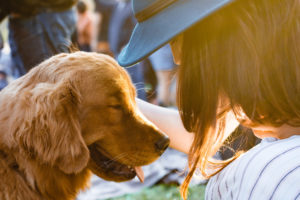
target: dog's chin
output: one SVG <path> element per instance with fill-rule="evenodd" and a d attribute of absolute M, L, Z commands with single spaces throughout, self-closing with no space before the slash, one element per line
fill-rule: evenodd
<path fill-rule="evenodd" d="M 101 178 L 105 180 L 119 182 L 127 181 L 132 179 L 137 175 L 135 170 L 134 167 L 129 166 L 122 164 L 107 157 L 100 152 L 97 147 L 97 144 L 93 144 L 88 147 L 90 152 L 90 160 L 88 166 L 91 171 L 95 174 Z"/>

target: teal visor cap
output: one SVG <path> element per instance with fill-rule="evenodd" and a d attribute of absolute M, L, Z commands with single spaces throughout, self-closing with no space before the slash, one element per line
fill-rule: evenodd
<path fill-rule="evenodd" d="M 125 67 L 133 65 L 150 55 L 155 51 L 170 41 L 174 37 L 193 25 L 221 8 L 234 1 L 235 0 L 133 0 L 132 3 L 134 15 L 138 21 L 132 33 L 129 43 L 122 50 L 118 57 L 118 61 L 120 65 Z"/>

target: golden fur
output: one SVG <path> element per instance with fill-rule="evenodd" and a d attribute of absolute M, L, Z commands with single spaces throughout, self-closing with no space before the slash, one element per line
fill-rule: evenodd
<path fill-rule="evenodd" d="M 150 163 L 160 156 L 164 149 L 158 150 L 154 143 L 161 141 L 165 142 L 164 147 L 168 145 L 168 139 L 140 114 L 136 108 L 135 97 L 135 89 L 128 75 L 113 59 L 108 56 L 92 53 L 77 52 L 70 54 L 60 54 L 49 59 L 32 69 L 29 73 L 12 83 L 0 93 L 0 178 L 0 199 L 12 200 L 25 199 L 74 199 L 79 191 L 87 187 L 91 172 L 90 171 L 107 180 L 118 181 L 125 181 L 133 178 L 136 174 L 128 170 L 127 166 L 140 166 Z"/>

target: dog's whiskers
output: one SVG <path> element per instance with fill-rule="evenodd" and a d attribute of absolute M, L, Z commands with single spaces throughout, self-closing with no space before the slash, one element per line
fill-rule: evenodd
<path fill-rule="evenodd" d="M 144 87 L 144 83 L 142 82 L 137 82 L 139 83 L 134 83 L 134 85 L 136 89 L 136 91 L 145 90 L 147 89 Z"/>
<path fill-rule="evenodd" d="M 136 89 L 136 91 L 145 90 L 145 88 L 138 88 L 140 89 Z"/>
<path fill-rule="evenodd" d="M 105 165 L 108 165 L 112 163 L 113 162 L 117 162 L 128 155 L 128 154 L 129 153 L 126 152 L 122 153 L 112 158 L 110 158 L 112 159 L 106 162 L 105 161 Z"/>
<path fill-rule="evenodd" d="M 142 82 L 136 82 L 138 83 L 134 83 L 134 86 L 140 85 L 144 85 L 144 83 Z"/>

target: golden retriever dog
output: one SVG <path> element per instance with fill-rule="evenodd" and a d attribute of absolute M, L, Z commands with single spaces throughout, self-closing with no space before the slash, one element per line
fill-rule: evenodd
<path fill-rule="evenodd" d="M 104 179 L 118 182 L 132 179 L 137 175 L 142 181 L 143 175 L 140 166 L 151 163 L 160 156 L 169 144 L 169 139 L 144 117 L 137 109 L 135 99 L 135 89 L 127 73 L 109 56 L 93 53 L 76 52 L 69 54 L 59 54 L 45 61 L 33 69 L 26 75 L 13 82 L 0 92 L 0 191 L 0 200 L 42 200 L 62 200 L 74 199 L 77 193 L 88 186 L 91 172 Z"/>

